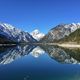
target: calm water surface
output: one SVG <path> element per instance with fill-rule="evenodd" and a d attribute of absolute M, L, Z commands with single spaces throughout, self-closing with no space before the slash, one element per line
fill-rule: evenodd
<path fill-rule="evenodd" d="M 28 45 L 22 46 L 24 45 L 18 46 L 20 45 L 13 47 L 0 47 L 0 80 L 80 80 L 80 49 L 69 49 L 61 48 L 54 46 L 40 46 Z"/>

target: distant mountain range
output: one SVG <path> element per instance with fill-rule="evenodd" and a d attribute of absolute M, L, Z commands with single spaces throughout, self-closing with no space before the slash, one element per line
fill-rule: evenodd
<path fill-rule="evenodd" d="M 75 42 L 80 43 L 80 23 L 65 24 L 60 24 L 51 29 L 46 35 L 42 33 L 38 30 L 37 29 L 31 32 L 32 33 L 25 32 L 16 28 L 13 26 L 9 24 L 4 23 L 0 23 L 0 43 L 32 43 L 36 42 L 45 43 L 53 43 L 58 42 L 56 43 L 71 42 Z"/>
<path fill-rule="evenodd" d="M 35 39 L 38 41 L 39 41 L 46 35 L 42 33 L 37 29 L 36 29 L 30 33 L 33 37 Z"/>

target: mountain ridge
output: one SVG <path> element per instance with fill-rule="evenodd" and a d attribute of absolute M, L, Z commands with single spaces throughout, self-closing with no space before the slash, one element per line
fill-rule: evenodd
<path fill-rule="evenodd" d="M 36 40 L 27 32 L 22 31 L 9 24 L 4 23 L 0 23 L 0 36 L 5 36 L 4 39 L 5 37 L 7 41 L 8 40 L 12 42 L 19 42 L 17 43 L 24 42 L 36 42 Z"/>
<path fill-rule="evenodd" d="M 80 24 L 78 23 L 74 24 L 74 23 L 70 24 L 60 24 L 51 29 L 40 41 L 40 42 L 45 43 L 49 42 L 47 43 L 53 43 L 65 37 L 66 36 L 68 36 L 75 31 L 80 28 Z"/>

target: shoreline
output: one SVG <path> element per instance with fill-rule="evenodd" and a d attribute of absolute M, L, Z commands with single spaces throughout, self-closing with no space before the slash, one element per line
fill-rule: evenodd
<path fill-rule="evenodd" d="M 61 43 L 63 44 L 57 43 L 34 43 L 32 44 L 39 45 L 49 45 L 53 46 L 51 45 L 56 46 L 68 48 L 80 48 L 80 44 L 76 44 L 72 43 L 74 44 L 66 43 Z"/>
<path fill-rule="evenodd" d="M 38 45 L 50 45 L 48 46 L 52 45 L 50 46 L 56 46 L 68 48 L 80 48 L 80 44 L 75 44 L 65 43 L 59 44 L 61 43 L 29 43 L 27 44 Z M 0 44 L 0 46 L 15 46 L 17 44 Z"/>
<path fill-rule="evenodd" d="M 58 46 L 62 47 L 71 48 L 80 48 L 80 44 L 58 44 Z"/>
<path fill-rule="evenodd" d="M 0 48 L 2 46 L 15 46 L 17 44 L 0 44 Z"/>

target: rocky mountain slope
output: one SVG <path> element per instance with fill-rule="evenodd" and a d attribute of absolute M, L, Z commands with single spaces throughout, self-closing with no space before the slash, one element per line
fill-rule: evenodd
<path fill-rule="evenodd" d="M 7 41 L 12 42 L 35 42 L 36 40 L 27 32 L 22 31 L 16 28 L 9 24 L 4 23 L 0 23 L 0 42 L 2 42 L 6 41 L 7 43 Z"/>
<path fill-rule="evenodd" d="M 70 35 L 63 38 L 57 41 L 60 43 L 64 43 L 66 42 L 69 43 L 67 42 L 74 43 L 72 42 L 76 43 L 80 43 L 80 29 L 77 29 L 77 30 L 71 33 Z"/>
<path fill-rule="evenodd" d="M 77 24 L 73 23 L 71 24 L 60 24 L 53 28 L 48 32 L 49 33 L 45 35 L 40 41 L 41 42 L 45 42 L 43 43 L 50 42 L 54 42 L 65 37 L 66 36 L 68 36 L 76 30 L 80 28 L 80 24 L 78 22 Z"/>

